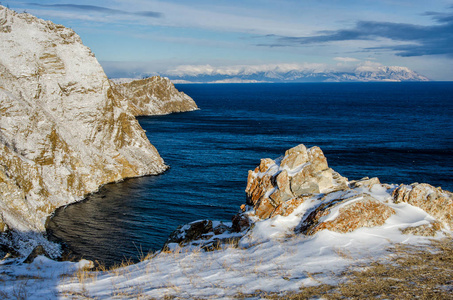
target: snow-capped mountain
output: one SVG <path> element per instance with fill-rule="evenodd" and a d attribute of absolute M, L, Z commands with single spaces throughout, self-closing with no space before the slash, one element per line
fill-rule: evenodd
<path fill-rule="evenodd" d="M 375 63 L 366 62 L 348 70 L 344 69 L 335 69 L 320 65 L 274 65 L 252 66 L 212 67 L 208 65 L 204 66 L 182 66 L 161 74 L 162 75 L 168 77 L 175 83 L 234 83 L 257 82 L 364 82 L 387 81 L 428 81 L 428 78 L 406 67 L 394 66 L 385 66 Z"/>

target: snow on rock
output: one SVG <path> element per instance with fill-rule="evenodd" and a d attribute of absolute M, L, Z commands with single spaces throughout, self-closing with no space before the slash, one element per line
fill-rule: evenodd
<path fill-rule="evenodd" d="M 165 170 L 166 166 L 156 150 L 150 143 L 135 117 L 123 107 L 123 98 L 112 86 L 102 68 L 89 48 L 83 45 L 79 36 L 72 30 L 25 13 L 21 15 L 0 5 L 0 208 L 0 229 L 27 232 L 44 232 L 47 217 L 58 207 L 80 200 L 88 193 L 96 191 L 100 185 L 130 177 L 161 173 Z"/>
<path fill-rule="evenodd" d="M 399 233 L 426 236 L 435 236 L 450 231 L 453 225 L 453 193 L 426 184 L 397 185 L 381 184 L 378 178 L 365 177 L 360 180 L 349 181 L 330 168 L 321 149 L 317 146 L 308 149 L 302 144 L 286 151 L 285 155 L 275 160 L 267 158 L 262 160 L 254 171 L 249 171 L 246 191 L 247 203 L 241 206 L 241 212 L 232 217 L 232 224 L 224 224 L 223 231 L 216 232 L 209 220 L 198 221 L 180 227 L 173 234 L 167 243 L 178 243 L 182 246 L 190 245 L 203 247 L 213 240 L 218 241 L 225 240 L 225 234 L 236 237 L 243 235 L 242 242 L 253 235 L 252 240 L 260 240 L 275 236 L 283 236 L 287 234 L 299 234 L 305 236 L 311 236 L 325 230 L 344 234 L 367 228 L 377 228 L 389 226 L 397 229 Z"/>
<path fill-rule="evenodd" d="M 286 216 L 296 213 L 302 218 L 297 228 L 298 232 L 308 235 L 312 235 L 321 230 L 327 229 L 333 231 L 344 233 L 353 231 L 363 227 L 374 227 L 384 225 L 389 218 L 396 213 L 395 206 L 400 203 L 407 203 L 421 209 L 433 218 L 428 224 L 421 224 L 421 229 L 413 230 L 402 228 L 406 233 L 423 234 L 423 227 L 427 230 L 427 235 L 432 235 L 437 230 L 453 228 L 453 194 L 440 188 L 436 188 L 428 184 L 417 184 L 396 186 L 385 184 L 381 184 L 378 178 L 366 178 L 349 182 L 343 177 L 328 167 L 326 159 L 319 147 L 313 147 L 307 150 L 303 144 L 287 150 L 284 157 L 275 161 L 264 159 L 254 171 L 249 171 L 246 193 L 249 210 L 243 214 L 250 218 L 266 219 L 278 216 Z"/>
<path fill-rule="evenodd" d="M 445 227 L 451 231 L 453 228 L 453 193 L 443 190 L 439 187 L 437 188 L 425 183 L 420 184 L 416 183 L 409 185 L 401 185 L 393 191 L 394 203 L 406 203 L 421 208 L 432 216 L 438 220 L 435 223 L 437 227 Z"/>
<path fill-rule="evenodd" d="M 432 239 L 451 237 L 451 230 L 447 227 L 451 223 L 452 193 L 425 184 L 397 185 L 381 184 L 377 178 L 348 181 L 328 168 L 327 161 L 319 148 L 315 147 L 307 150 L 305 146 L 300 145 L 287 151 L 284 157 L 275 160 L 264 159 L 255 170 L 250 172 L 247 188 L 249 203 L 241 207 L 242 212 L 233 217 L 233 223 L 204 220 L 192 222 L 181 226 L 171 235 L 164 249 L 137 264 L 108 271 L 77 272 L 73 275 L 61 270 L 67 268 L 73 272 L 88 262 L 76 264 L 66 262 L 56 263 L 39 255 L 30 265 L 0 265 L 4 280 L 0 290 L 5 295 L 10 295 L 21 286 L 31 299 L 62 299 L 85 298 L 108 299 L 124 298 L 231 299 L 241 297 L 254 299 L 271 292 L 280 293 L 283 298 L 285 293 L 324 283 L 335 285 L 344 279 L 345 271 L 368 265 L 373 261 L 384 262 L 395 254 L 388 250 L 397 243 L 428 246 Z M 291 183 L 300 172 L 304 174 L 301 184 L 312 181 L 315 191 L 294 195 Z M 270 196 L 283 190 L 292 197 L 275 206 Z M 272 204 L 266 207 L 272 212 L 258 209 L 264 199 Z M 54 274 L 67 274 L 57 279 Z M 36 276 L 36 268 L 44 270 Z"/>
<path fill-rule="evenodd" d="M 153 77 L 125 82 L 121 79 L 118 83 L 114 85 L 115 90 L 124 98 L 123 103 L 134 116 L 150 115 L 159 115 L 196 110 L 199 109 L 193 99 L 184 93 L 177 90 L 167 77 L 154 76 Z"/>
<path fill-rule="evenodd" d="M 253 171 L 249 171 L 248 180 L 246 189 L 247 203 L 255 208 L 256 217 L 265 218 L 275 215 L 275 212 L 285 214 L 286 209 L 285 204 L 288 200 L 316 193 L 324 193 L 344 189 L 347 185 L 347 179 L 328 167 L 327 160 L 319 147 L 313 147 L 307 150 L 304 145 L 300 145 L 286 151 L 285 156 L 275 161 L 268 159 L 261 160 L 260 165 Z"/>

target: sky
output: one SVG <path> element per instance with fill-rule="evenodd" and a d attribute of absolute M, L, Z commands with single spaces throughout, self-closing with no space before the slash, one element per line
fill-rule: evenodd
<path fill-rule="evenodd" d="M 340 70 L 371 63 L 378 65 L 407 67 L 433 80 L 453 80 L 453 0 L 250 0 L 170 0 L 166 1 L 142 0 L 70 0 L 56 1 L 47 0 L 7 1 L 0 3 L 19 12 L 27 12 L 39 17 L 74 29 L 81 37 L 84 43 L 93 51 L 108 75 L 114 74 L 169 73 L 184 70 L 190 71 L 214 68 L 236 68 L 240 66 L 319 66 Z"/>

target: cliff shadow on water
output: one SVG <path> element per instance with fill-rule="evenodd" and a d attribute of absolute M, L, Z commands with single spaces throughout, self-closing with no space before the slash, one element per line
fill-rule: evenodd
<path fill-rule="evenodd" d="M 107 266 L 111 266 L 124 260 L 138 261 L 142 255 L 146 255 L 149 250 L 155 250 L 164 243 L 159 241 L 165 240 L 168 235 L 167 213 L 159 208 L 161 200 L 148 186 L 159 180 L 160 175 L 126 179 L 122 182 L 106 184 L 98 192 L 88 195 L 83 201 L 58 208 L 47 223 L 46 231 L 50 240 L 62 244 L 67 255 L 71 258 L 96 260 Z M 155 224 L 155 229 L 146 228 L 142 224 L 151 224 Z"/>

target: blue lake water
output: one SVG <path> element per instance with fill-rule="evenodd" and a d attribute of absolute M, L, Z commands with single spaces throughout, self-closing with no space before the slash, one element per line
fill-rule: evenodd
<path fill-rule="evenodd" d="M 139 122 L 147 132 L 148 138 L 171 168 L 165 174 L 126 180 L 121 183 L 107 185 L 98 193 L 89 196 L 86 201 L 58 210 L 48 226 L 50 230 L 76 253 L 88 259 L 97 259 L 109 265 L 130 257 L 134 260 L 142 253 L 160 249 L 169 235 L 179 225 L 204 218 L 229 221 L 244 201 L 247 170 L 256 168 L 261 158 L 276 158 L 284 154 L 285 150 L 302 143 L 308 147 L 319 146 L 324 152 L 330 166 L 348 179 L 359 179 L 365 176 L 378 177 L 385 183 L 400 183 L 425 182 L 453 191 L 453 82 L 429 82 L 424 83 L 312 83 L 290 84 L 192 84 L 176 86 L 196 101 L 201 110 L 164 116 L 140 117 Z"/>

